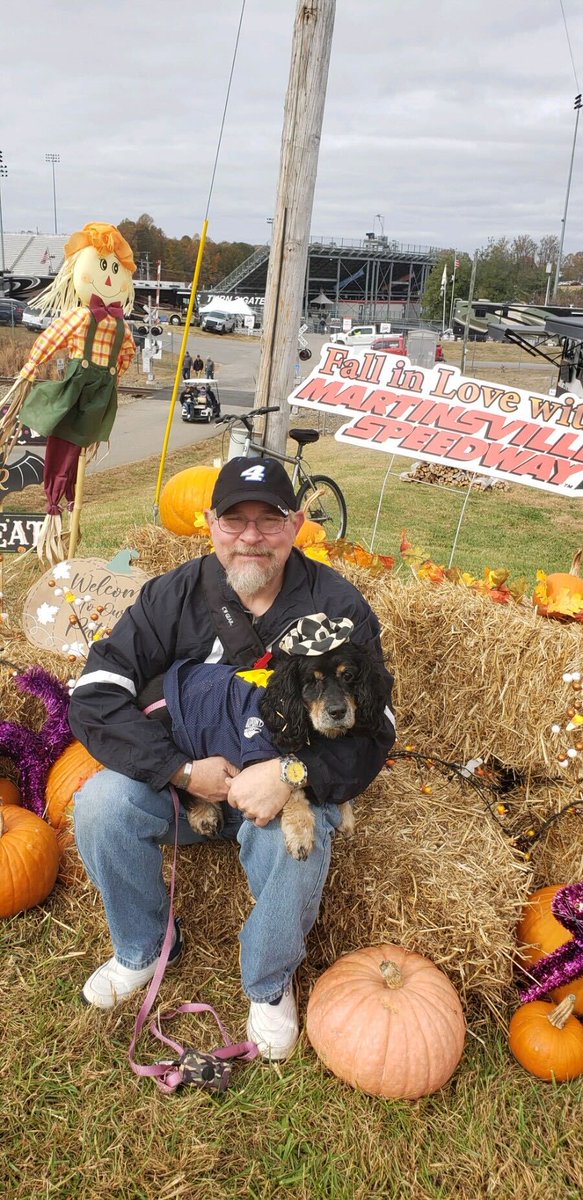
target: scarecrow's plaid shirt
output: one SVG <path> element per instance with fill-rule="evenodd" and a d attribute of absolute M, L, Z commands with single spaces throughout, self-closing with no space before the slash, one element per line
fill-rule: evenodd
<path fill-rule="evenodd" d="M 59 351 L 67 350 L 70 358 L 79 359 L 83 358 L 85 340 L 90 317 L 89 308 L 80 307 L 57 319 L 36 339 L 29 358 L 19 375 L 26 379 L 34 379 L 41 364 L 55 357 Z M 116 319 L 108 316 L 99 322 L 94 338 L 91 361 L 99 366 L 107 366 L 116 333 Z M 127 326 L 118 359 L 117 366 L 118 376 L 122 375 L 131 364 L 136 348 L 134 341 Z"/>

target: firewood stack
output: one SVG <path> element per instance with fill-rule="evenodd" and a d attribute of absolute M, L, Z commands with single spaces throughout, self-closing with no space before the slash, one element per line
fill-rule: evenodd
<path fill-rule="evenodd" d="M 486 490 L 493 488 L 507 490 L 509 485 L 503 481 L 486 476 L 476 476 L 472 472 L 445 466 L 439 463 L 417 461 L 408 471 L 400 474 L 400 480 L 433 484 L 450 487 L 467 488 L 473 480 L 473 486 Z"/>

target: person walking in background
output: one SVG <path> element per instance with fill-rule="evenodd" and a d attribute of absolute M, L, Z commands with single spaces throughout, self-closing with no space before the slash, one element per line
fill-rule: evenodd
<path fill-rule="evenodd" d="M 206 360 L 204 366 L 205 374 L 206 378 L 210 379 L 214 379 L 214 374 L 215 366 L 214 362 L 210 356 Z"/>
<path fill-rule="evenodd" d="M 197 353 L 193 361 L 192 366 L 195 377 L 199 377 L 202 375 L 204 368 L 204 364 L 202 359 L 199 353 Z"/>
<path fill-rule="evenodd" d="M 191 375 L 191 370 L 193 362 L 192 357 L 187 349 L 183 362 L 183 379 L 190 379 Z"/>

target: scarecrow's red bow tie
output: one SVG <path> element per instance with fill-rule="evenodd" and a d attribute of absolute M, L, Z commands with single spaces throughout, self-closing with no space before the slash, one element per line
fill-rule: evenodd
<path fill-rule="evenodd" d="M 123 306 L 118 302 L 108 305 L 107 306 L 98 295 L 92 294 L 89 304 L 90 311 L 98 322 L 110 316 L 116 319 L 123 319 Z"/>

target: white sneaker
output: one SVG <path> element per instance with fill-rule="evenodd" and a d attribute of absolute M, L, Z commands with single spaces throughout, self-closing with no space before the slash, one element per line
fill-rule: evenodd
<path fill-rule="evenodd" d="M 247 1038 L 256 1043 L 263 1058 L 274 1060 L 284 1060 L 290 1055 L 299 1037 L 299 1030 L 297 1008 L 292 984 L 290 984 L 277 1005 L 252 1001 L 247 1022 Z"/>
<path fill-rule="evenodd" d="M 153 978 L 159 959 L 155 960 L 145 968 L 136 970 L 125 967 L 113 957 L 93 972 L 86 982 L 81 993 L 83 1003 L 103 1009 L 112 1009 L 142 988 Z M 183 940 L 179 920 L 175 920 L 175 940 L 168 959 L 167 969 L 177 965 L 183 953 Z"/>

